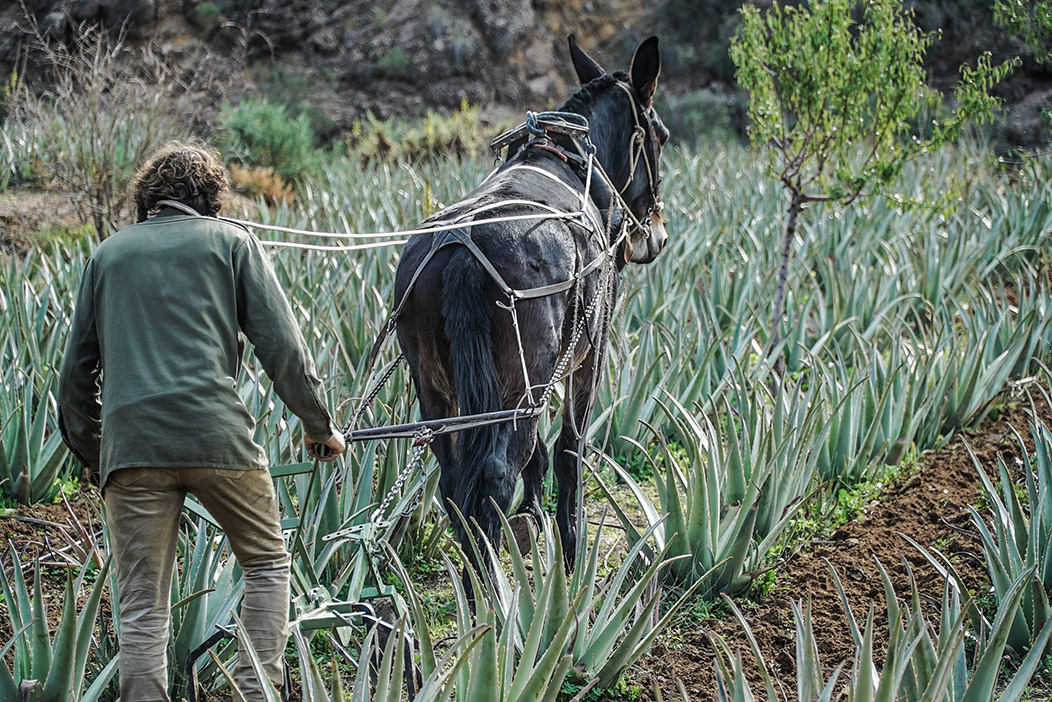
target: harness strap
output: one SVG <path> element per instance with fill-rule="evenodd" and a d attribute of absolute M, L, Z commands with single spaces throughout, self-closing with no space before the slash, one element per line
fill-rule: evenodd
<path fill-rule="evenodd" d="M 639 120 L 638 104 L 634 95 L 627 85 L 618 80 L 615 84 L 623 90 L 629 98 L 632 108 L 632 113 L 634 125 L 633 140 L 637 147 L 636 149 L 630 149 L 631 159 L 630 163 L 631 169 L 625 188 L 633 181 L 636 167 L 641 156 L 644 163 L 648 179 L 648 186 L 656 201 L 658 201 L 656 194 L 653 172 L 649 156 L 646 152 L 645 145 L 646 132 Z"/>
<path fill-rule="evenodd" d="M 558 157 L 565 163 L 569 162 L 568 155 L 552 141 L 548 137 L 543 137 L 525 143 L 520 149 L 520 151 L 530 147 L 537 148 L 551 153 Z"/>
<path fill-rule="evenodd" d="M 505 172 L 520 170 L 530 171 L 541 175 L 562 187 L 582 203 L 582 210 L 580 214 L 587 217 L 594 233 L 598 235 L 602 230 L 595 215 L 599 214 L 598 209 L 587 194 L 579 192 L 555 174 L 533 165 L 527 164 L 516 164 L 507 168 Z M 539 203 L 530 203 L 536 206 L 545 207 Z"/>

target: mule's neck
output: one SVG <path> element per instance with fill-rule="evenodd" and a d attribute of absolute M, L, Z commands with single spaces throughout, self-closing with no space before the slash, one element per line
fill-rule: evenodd
<path fill-rule="evenodd" d="M 617 78 L 612 75 L 606 75 L 590 83 L 567 101 L 561 110 L 580 114 L 588 120 L 590 139 L 596 150 L 595 157 L 617 190 L 623 189 L 631 178 L 631 153 L 633 130 L 635 123 L 632 112 L 635 108 L 628 96 L 615 85 Z M 591 199 L 604 214 L 609 211 L 613 197 L 607 185 L 593 173 L 590 192 Z M 569 137 L 564 137 L 560 141 L 565 140 L 564 147 L 569 147 Z"/>

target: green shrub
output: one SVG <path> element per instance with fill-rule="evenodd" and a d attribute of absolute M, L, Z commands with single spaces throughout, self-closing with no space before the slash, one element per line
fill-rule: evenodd
<path fill-rule="evenodd" d="M 266 95 L 271 102 L 284 105 L 292 118 L 296 118 L 306 114 L 316 140 L 334 132 L 333 120 L 325 110 L 325 99 L 319 99 L 319 88 L 317 80 L 305 81 L 303 77 L 306 67 L 300 59 L 288 61 L 259 62 L 250 68 L 250 74 L 262 94 Z M 336 89 L 339 81 L 327 72 L 323 71 L 325 94 Z"/>
<path fill-rule="evenodd" d="M 383 76 L 389 78 L 402 78 L 408 74 L 409 64 L 408 58 L 401 47 L 395 47 L 382 56 L 378 61 L 378 68 Z"/>
<path fill-rule="evenodd" d="M 284 105 L 272 103 L 265 99 L 260 100 L 250 99 L 237 105 L 225 104 L 221 110 L 218 134 L 220 147 L 232 158 L 244 165 L 260 168 L 269 168 L 284 178 L 298 180 L 318 164 L 322 154 L 314 145 L 314 138 L 309 119 L 304 114 L 293 118 Z"/>
<path fill-rule="evenodd" d="M 194 14 L 194 18 L 197 25 L 208 31 L 212 30 L 219 24 L 222 19 L 222 13 L 218 7 L 212 2 L 201 2 L 195 7 Z"/>
<path fill-rule="evenodd" d="M 464 102 L 458 110 L 447 116 L 429 110 L 423 118 L 408 119 L 399 117 L 380 120 L 370 113 L 364 119 L 356 122 L 346 140 L 348 153 L 361 159 L 363 163 L 385 159 L 412 161 L 427 158 L 445 158 L 450 156 L 479 157 L 488 149 L 490 135 L 499 133 L 502 125 L 484 126 L 481 122 L 478 108 Z"/>

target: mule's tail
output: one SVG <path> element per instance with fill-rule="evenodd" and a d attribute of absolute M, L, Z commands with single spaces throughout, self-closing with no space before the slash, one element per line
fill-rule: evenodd
<path fill-rule="evenodd" d="M 443 312 L 453 365 L 455 387 L 461 416 L 497 411 L 503 408 L 502 393 L 493 351 L 492 328 L 493 302 L 487 292 L 491 287 L 488 274 L 468 250 L 457 246 L 445 268 L 443 284 Z M 499 522 L 489 501 L 492 496 L 505 509 L 512 495 L 502 495 L 508 482 L 507 467 L 498 450 L 499 425 L 489 425 L 460 432 L 455 443 L 453 475 L 443 477 L 449 487 L 444 496 L 453 499 L 466 521 L 477 520 L 482 532 L 497 546 Z M 459 519 L 453 516 L 451 520 L 460 537 L 464 535 Z"/>

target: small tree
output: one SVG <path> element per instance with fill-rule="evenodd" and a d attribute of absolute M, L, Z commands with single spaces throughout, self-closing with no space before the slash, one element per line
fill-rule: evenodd
<path fill-rule="evenodd" d="M 961 66 L 961 80 L 955 91 L 957 106 L 948 120 L 914 128 L 922 117 L 941 103 L 942 94 L 926 85 L 923 55 L 933 39 L 914 24 L 911 12 L 903 9 L 901 0 L 813 0 L 806 6 L 773 6 L 764 13 L 750 4 L 741 8 L 742 27 L 729 48 L 739 82 L 749 93 L 750 139 L 756 144 L 770 147 L 773 174 L 785 188 L 790 199 L 768 348 L 777 346 L 789 265 L 799 212 L 810 202 L 833 202 L 846 206 L 865 193 L 874 192 L 897 176 L 908 159 L 955 139 L 967 121 L 986 122 L 1000 103 L 988 90 L 1011 71 L 1012 62 L 994 68 L 988 54 L 981 56 L 975 68 Z"/>
<path fill-rule="evenodd" d="M 200 70 L 178 71 L 151 41 L 134 50 L 125 44 L 123 31 L 114 39 L 101 27 L 86 24 L 74 27 L 68 45 L 43 33 L 31 12 L 26 11 L 27 52 L 46 69 L 42 91 L 20 81 L 7 94 L 10 124 L 4 128 L 13 134 L 21 169 L 43 184 L 68 193 L 82 220 L 91 223 L 100 239 L 118 228 L 129 213 L 124 191 L 137 165 L 165 140 L 187 136 L 188 127 L 182 98 L 205 87 L 210 73 L 202 56 Z"/>
<path fill-rule="evenodd" d="M 995 21 L 1023 39 L 1029 49 L 1034 52 L 1038 62 L 1044 63 L 1052 59 L 1052 0 L 996 0 L 993 7 Z"/>

